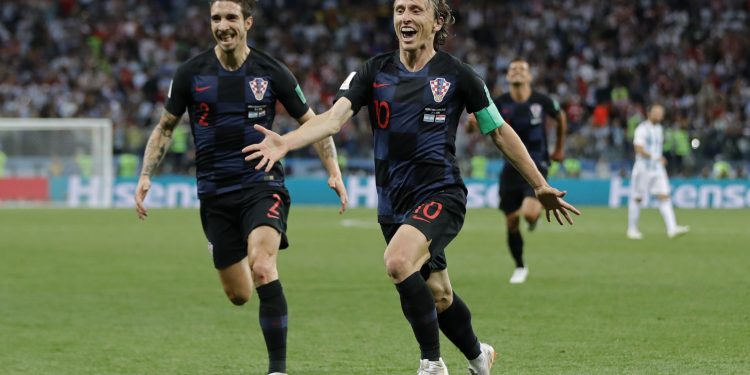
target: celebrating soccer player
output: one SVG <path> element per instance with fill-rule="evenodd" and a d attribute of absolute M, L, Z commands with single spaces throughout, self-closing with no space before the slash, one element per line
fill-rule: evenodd
<path fill-rule="evenodd" d="M 522 59 L 516 59 L 510 63 L 506 77 L 510 87 L 510 91 L 494 99 L 495 104 L 500 112 L 521 139 L 540 172 L 546 177 L 550 160 L 561 162 L 564 157 L 564 144 L 567 125 L 566 116 L 556 101 L 541 93 L 532 90 L 531 85 L 532 78 L 528 62 Z M 517 284 L 525 282 L 529 270 L 523 259 L 524 243 L 519 227 L 521 215 L 527 221 L 529 230 L 533 230 L 541 213 L 542 205 L 536 197 L 533 188 L 513 166 L 506 164 L 502 171 L 499 184 L 500 206 L 506 217 L 508 247 L 515 262 L 515 269 L 510 279 L 510 283 Z M 545 124 L 547 117 L 554 119 L 557 125 L 556 129 L 555 148 L 550 156 L 548 150 Z M 470 119 L 470 129 L 476 120 Z"/>
<path fill-rule="evenodd" d="M 251 125 L 258 124 L 269 129 L 274 121 L 276 101 L 280 101 L 289 113 L 301 124 L 314 117 L 294 77 L 284 65 L 263 52 L 247 45 L 247 34 L 252 26 L 255 0 L 211 0 L 210 5 L 210 23 L 216 46 L 192 58 L 178 68 L 171 85 L 165 110 L 147 143 L 142 171 L 135 194 L 136 210 L 142 220 L 148 215 L 144 202 L 151 185 L 150 177 L 166 153 L 174 129 L 187 108 L 196 147 L 196 169 L 201 222 L 226 296 L 236 305 L 243 305 L 250 298 L 254 284 L 259 298 L 259 320 L 268 350 L 269 364 L 268 373 L 279 375 L 286 373 L 287 304 L 277 270 L 278 249 L 288 247 L 286 229 L 290 200 L 285 186 L 283 169 L 279 166 L 263 170 L 254 169 L 255 163 L 243 159 L 242 146 L 262 141 L 263 135 Z M 337 162 L 335 147 L 331 138 L 322 137 L 315 147 L 330 176 L 328 182 L 341 199 L 341 212 L 346 209 L 347 197 Z"/>
<path fill-rule="evenodd" d="M 549 218 L 551 211 L 561 225 L 564 219 L 571 223 L 569 212 L 580 213 L 562 199 L 564 193 L 550 187 L 535 166 L 515 132 L 507 126 L 490 98 L 484 82 L 470 67 L 449 54 L 436 50 L 448 37 L 446 26 L 455 21 L 445 0 L 395 0 L 393 7 L 393 22 L 400 49 L 373 57 L 349 75 L 342 85 L 333 108 L 311 120 L 309 124 L 282 137 L 260 126 L 255 127 L 267 135 L 262 143 L 245 147 L 248 160 L 262 158 L 257 167 L 270 171 L 287 152 L 337 133 L 345 122 L 364 106 L 368 107 L 374 138 L 374 152 L 378 198 L 378 219 L 387 244 L 384 257 L 386 270 L 399 292 L 403 312 L 411 327 L 422 351 L 418 374 L 449 374 L 440 354 L 439 335 L 440 331 L 459 348 L 469 361 L 469 371 L 473 374 L 489 374 L 495 355 L 493 347 L 480 342 L 473 331 L 469 309 L 453 290 L 448 277 L 445 248 L 458 233 L 464 221 L 467 190 L 460 176 L 455 154 L 455 139 L 459 118 L 465 109 L 477 116 L 481 131 L 489 136 L 532 185 Z"/>

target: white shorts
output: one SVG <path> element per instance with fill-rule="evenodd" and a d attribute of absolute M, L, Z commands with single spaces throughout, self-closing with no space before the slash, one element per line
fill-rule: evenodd
<path fill-rule="evenodd" d="M 633 168 L 631 179 L 631 193 L 634 198 L 642 199 L 650 194 L 653 195 L 669 195 L 670 189 L 668 178 L 665 168 L 662 165 L 652 170 L 648 170 L 641 168 Z"/>

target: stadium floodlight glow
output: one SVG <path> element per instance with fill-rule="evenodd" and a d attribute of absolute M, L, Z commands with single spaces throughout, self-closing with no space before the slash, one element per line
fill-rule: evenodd
<path fill-rule="evenodd" d="M 111 119 L 88 119 L 78 118 L 56 119 L 0 118 L 0 151 L 3 155 L 3 164 L 0 168 L 0 207 L 7 206 L 65 206 L 107 208 L 111 206 L 112 200 L 113 170 L 113 127 Z M 80 195 L 72 201 L 68 190 L 74 185 L 85 190 L 85 199 Z"/>

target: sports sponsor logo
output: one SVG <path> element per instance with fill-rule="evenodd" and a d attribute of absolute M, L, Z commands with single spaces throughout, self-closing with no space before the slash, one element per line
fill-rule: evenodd
<path fill-rule="evenodd" d="M 449 90 L 451 83 L 444 78 L 437 78 L 430 81 L 430 86 L 433 96 L 434 101 L 438 103 L 442 102 L 445 96 Z"/>
<path fill-rule="evenodd" d="M 256 100 L 260 101 L 264 98 L 268 85 L 268 81 L 261 78 L 255 78 L 249 82 L 250 87 L 253 93 Z"/>

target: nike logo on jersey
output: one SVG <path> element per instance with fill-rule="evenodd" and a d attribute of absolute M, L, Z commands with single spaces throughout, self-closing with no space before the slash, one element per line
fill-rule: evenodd
<path fill-rule="evenodd" d="M 390 86 L 390 84 L 386 83 L 379 83 L 375 82 L 374 84 L 373 82 L 373 88 L 380 88 Z"/>
<path fill-rule="evenodd" d="M 196 92 L 203 92 L 211 88 L 211 86 L 204 86 L 200 87 L 195 87 Z"/>

